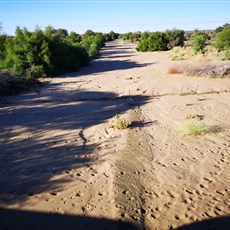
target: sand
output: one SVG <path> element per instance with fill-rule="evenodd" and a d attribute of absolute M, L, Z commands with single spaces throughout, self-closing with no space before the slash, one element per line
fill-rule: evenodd
<path fill-rule="evenodd" d="M 5 97 L 0 103 L 0 229 L 178 229 L 230 229 L 230 188 L 229 184 L 230 170 L 230 80 L 188 77 L 181 75 L 168 75 L 167 70 L 172 66 L 190 64 L 190 60 L 171 62 L 167 52 L 137 53 L 134 45 L 117 40 L 107 43 L 101 52 L 101 56 L 81 71 L 46 80 L 50 83 L 17 96 Z M 185 116 L 195 114 L 202 116 L 204 122 L 219 128 L 216 133 L 198 137 L 184 136 L 179 133 L 178 127 L 186 122 Z M 117 130 L 109 127 L 109 121 L 117 114 L 124 114 L 132 120 L 132 128 L 125 130 Z"/>

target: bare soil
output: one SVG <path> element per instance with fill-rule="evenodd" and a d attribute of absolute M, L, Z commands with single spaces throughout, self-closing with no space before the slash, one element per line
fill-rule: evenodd
<path fill-rule="evenodd" d="M 189 60 L 172 62 L 164 52 L 145 53 L 136 53 L 134 45 L 117 40 L 109 43 L 102 49 L 100 58 L 93 61 L 90 66 L 78 72 L 50 79 L 48 84 L 19 95 L 5 98 L 0 103 L 0 229 L 230 229 L 230 189 L 229 184 L 230 170 L 230 80 L 189 77 L 179 74 L 170 75 L 166 72 L 171 66 L 189 64 Z M 218 132 L 199 137 L 183 136 L 178 132 L 178 127 L 186 122 L 185 118 L 191 114 L 199 115 L 205 123 L 218 127 Z M 124 130 L 109 129 L 109 121 L 117 114 L 126 114 L 132 121 L 131 128 Z"/>

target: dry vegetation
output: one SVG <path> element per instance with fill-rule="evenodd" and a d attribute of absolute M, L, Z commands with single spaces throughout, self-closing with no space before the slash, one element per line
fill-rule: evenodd
<path fill-rule="evenodd" d="M 223 51 L 218 51 L 213 45 L 209 45 L 205 47 L 203 54 L 202 52 L 195 54 L 191 46 L 178 47 L 174 47 L 171 51 L 168 52 L 168 56 L 171 61 L 186 61 L 169 68 L 167 72 L 169 74 L 180 74 L 182 73 L 188 76 L 204 77 L 217 78 L 215 77 L 222 78 L 230 78 L 230 63 L 226 57 L 226 53 Z"/>
<path fill-rule="evenodd" d="M 117 115 L 115 116 L 111 119 L 109 127 L 111 128 L 118 129 L 126 129 L 130 127 L 131 123 L 131 122 L 128 118 L 123 115 Z"/>
<path fill-rule="evenodd" d="M 179 131 L 182 135 L 189 136 L 198 136 L 212 133 L 216 132 L 216 131 L 215 127 L 208 125 L 198 120 L 194 120 L 194 121 L 184 124 L 179 127 Z"/>
<path fill-rule="evenodd" d="M 32 79 L 28 80 L 21 78 L 16 77 L 8 72 L 1 70 L 0 71 L 0 96 L 8 96 L 16 94 L 20 92 L 36 86 L 42 84 L 36 79 Z"/>
<path fill-rule="evenodd" d="M 204 63 L 190 65 L 192 64 L 188 65 L 174 66 L 169 68 L 167 72 L 170 74 L 178 74 L 182 73 L 188 76 L 202 77 L 217 78 L 230 78 L 230 63 L 214 64 L 216 63 L 208 63 L 202 62 Z"/>
<path fill-rule="evenodd" d="M 199 60 L 206 61 L 224 61 L 228 60 L 224 51 L 220 51 L 220 52 L 214 47 L 210 45 L 204 49 L 204 53 L 201 53 L 195 54 L 191 46 L 178 47 L 174 47 L 172 50 L 168 51 L 168 56 L 171 61 L 175 61 L 188 60 L 193 59 L 191 60 L 197 61 L 201 61 Z"/>

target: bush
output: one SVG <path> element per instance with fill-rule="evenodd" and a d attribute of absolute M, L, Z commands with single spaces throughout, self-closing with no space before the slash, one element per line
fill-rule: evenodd
<path fill-rule="evenodd" d="M 136 48 L 137 51 L 144 51 L 142 52 L 151 51 L 164 51 L 168 49 L 167 46 L 168 41 L 165 33 L 157 32 L 150 33 L 146 32 L 142 34 L 140 43 L 138 45 Z"/>
<path fill-rule="evenodd" d="M 205 46 L 208 39 L 208 37 L 204 34 L 196 34 L 195 36 L 194 34 L 193 41 L 193 49 L 196 54 L 200 52 L 203 53 L 204 51 Z"/>
<path fill-rule="evenodd" d="M 203 135 L 211 133 L 213 133 L 217 130 L 212 126 L 208 125 L 198 120 L 197 120 L 190 123 L 183 124 L 183 125 L 179 127 L 179 132 L 180 130 L 181 134 L 188 136 L 196 136 Z"/>
<path fill-rule="evenodd" d="M 220 32 L 218 34 L 217 32 L 216 39 L 215 45 L 219 51 L 225 51 L 225 53 L 226 59 L 230 59 L 230 26 L 226 27 Z"/>
<path fill-rule="evenodd" d="M 45 72 L 43 66 L 32 66 L 26 69 L 26 77 L 28 78 L 32 78 L 32 79 L 36 78 L 40 78 L 45 76 Z"/>
<path fill-rule="evenodd" d="M 168 42 L 167 47 L 169 48 L 167 49 L 172 49 L 176 46 L 184 46 L 185 36 L 185 31 L 183 30 L 166 30 L 166 32 L 165 32 Z"/>
<path fill-rule="evenodd" d="M 9 70 L 17 76 L 24 78 L 36 78 L 47 75 L 51 76 L 79 70 L 80 67 L 88 65 L 90 58 L 95 58 L 98 54 L 100 49 L 104 44 L 104 36 L 100 33 L 95 34 L 94 32 L 88 31 L 84 34 L 85 40 L 82 41 L 82 37 L 75 33 L 70 33 L 69 36 L 67 31 L 63 29 L 56 30 L 49 26 L 45 30 L 44 32 L 37 28 L 34 32 L 30 32 L 25 28 L 23 29 L 17 28 L 14 37 L 7 37 L 1 36 L 0 39 L 1 42 L 0 47 L 0 68 L 4 68 Z"/>
<path fill-rule="evenodd" d="M 105 39 L 105 41 L 112 41 L 118 39 L 119 35 L 120 34 L 113 32 L 115 31 L 112 31 L 104 35 Z"/>
<path fill-rule="evenodd" d="M 151 51 L 164 51 L 168 49 L 167 46 L 168 41 L 165 33 L 158 32 L 154 32 L 153 34 L 152 32 L 148 39 L 148 50 Z"/>
<path fill-rule="evenodd" d="M 131 123 L 128 119 L 123 116 L 119 115 L 116 115 L 115 118 L 114 116 L 110 122 L 110 128 L 121 129 L 127 129 L 131 124 Z"/>

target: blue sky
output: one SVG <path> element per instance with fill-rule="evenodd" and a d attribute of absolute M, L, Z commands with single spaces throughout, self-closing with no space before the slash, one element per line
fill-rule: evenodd
<path fill-rule="evenodd" d="M 0 21 L 2 25 L 3 32 L 13 36 L 16 26 L 25 27 L 32 31 L 37 25 L 43 29 L 50 24 L 55 28 L 62 28 L 82 34 L 88 29 L 100 32 L 108 32 L 112 30 L 119 33 L 139 31 L 163 31 L 167 29 L 177 28 L 186 30 L 201 29 L 213 29 L 225 23 L 230 23 L 230 1 L 193 1 L 189 0 L 181 1 L 175 1 L 171 0 L 165 1 L 158 1 L 154 0 L 144 1 L 117 1 L 113 0 L 101 1 L 91 0 L 93 1 L 87 1 L 72 0 L 68 1 L 42 0 L 0 0 Z"/>

